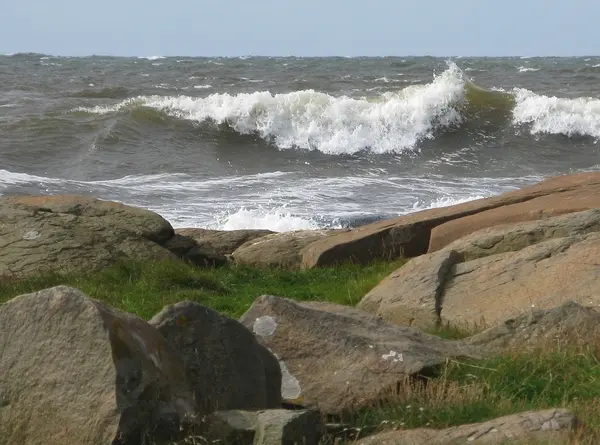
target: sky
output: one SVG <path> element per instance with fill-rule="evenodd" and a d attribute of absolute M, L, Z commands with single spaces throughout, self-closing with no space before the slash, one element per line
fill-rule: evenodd
<path fill-rule="evenodd" d="M 449 0 L 219 0 L 103 0 L 92 2 L 77 0 L 0 0 L 0 53 L 33 52 L 67 56 L 102 55 L 129 56 L 230 56 L 253 55 L 276 56 L 404 56 L 410 55 L 455 56 L 571 56 L 600 54 L 600 2 L 596 0 Z"/>

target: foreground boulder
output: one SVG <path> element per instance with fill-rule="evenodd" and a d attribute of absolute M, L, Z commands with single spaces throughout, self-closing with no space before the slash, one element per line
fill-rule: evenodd
<path fill-rule="evenodd" d="M 422 211 L 366 225 L 347 232 L 337 234 L 312 242 L 301 251 L 302 267 L 307 268 L 332 265 L 347 261 L 367 263 L 377 259 L 389 260 L 398 257 L 409 258 L 438 250 L 458 239 L 478 230 L 500 224 L 528 221 L 600 207 L 600 172 L 555 177 L 525 188 L 489 198 L 477 200 L 453 206 Z"/>
<path fill-rule="evenodd" d="M 366 313 L 349 307 L 327 303 L 300 303 L 287 299 L 267 295 L 259 297 L 241 319 L 242 323 L 253 331 L 262 343 L 272 351 L 280 361 L 282 372 L 282 396 L 287 402 L 315 408 L 330 414 L 338 414 L 374 404 L 391 393 L 409 376 L 429 374 L 451 357 L 476 357 L 471 349 L 456 342 L 444 340 L 406 327 L 394 327 Z"/>
<path fill-rule="evenodd" d="M 239 322 L 220 315 L 215 311 L 194 302 L 186 301 L 166 307 L 148 322 L 161 332 L 169 345 L 177 351 L 183 359 L 186 373 L 195 393 L 199 412 L 211 412 L 217 410 L 281 408 L 281 374 L 278 361 L 265 347 L 259 344 L 253 334 Z"/>
<path fill-rule="evenodd" d="M 429 328 L 441 322 L 447 322 L 466 329 L 490 327 L 535 308 L 548 309 L 572 300 L 584 305 L 600 306 L 600 283 L 597 279 L 596 259 L 600 252 L 600 210 L 591 210 L 527 223 L 505 225 L 476 232 L 451 244 L 442 250 L 413 259 L 385 279 L 362 299 L 358 307 L 394 323 Z"/>
<path fill-rule="evenodd" d="M 540 443 L 558 445 L 565 445 L 572 443 L 571 439 L 579 434 L 580 424 L 574 414 L 566 410 L 560 409 L 550 409 L 542 411 L 532 411 L 502 417 L 482 423 L 463 425 L 441 430 L 427 429 L 399 430 L 384 432 L 358 441 L 356 445 L 448 445 L 463 444 L 486 445 L 502 445 L 510 443 L 535 444 Z"/>
<path fill-rule="evenodd" d="M 252 230 L 248 229 L 227 231 L 198 228 L 183 228 L 181 229 L 175 229 L 175 233 L 182 236 L 193 239 L 196 245 L 201 249 L 213 252 L 218 255 L 223 256 L 231 255 L 236 249 L 247 242 L 275 233 L 271 231 L 259 229 Z"/>
<path fill-rule="evenodd" d="M 587 350 L 596 348 L 600 339 L 600 313 L 595 309 L 583 306 L 572 301 L 569 301 L 561 305 L 547 310 L 534 309 L 470 337 L 464 342 L 478 347 L 489 354 L 495 354 L 511 350 L 553 350 L 577 347 Z"/>
<path fill-rule="evenodd" d="M 131 445 L 157 443 L 177 435 L 186 416 L 194 413 L 193 394 L 185 376 L 181 359 L 171 349 L 159 332 L 140 318 L 111 309 L 73 288 L 61 286 L 30 294 L 22 295 L 0 305 L 0 394 L 2 401 L 0 412 L 0 437 L 4 443 L 26 445 L 54 443 L 64 445 L 94 445 L 98 444 Z"/>
<path fill-rule="evenodd" d="M 347 230 L 342 229 L 338 230 L 304 230 L 270 234 L 250 241 L 242 245 L 233 252 L 232 257 L 236 263 L 256 267 L 274 267 L 286 269 L 296 269 L 300 268 L 302 257 L 300 253 L 302 249 L 315 241 Z"/>

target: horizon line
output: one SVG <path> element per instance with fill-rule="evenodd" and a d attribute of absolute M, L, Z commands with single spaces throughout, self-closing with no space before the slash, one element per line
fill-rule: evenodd
<path fill-rule="evenodd" d="M 182 54 L 172 55 L 162 55 L 158 54 L 142 55 L 119 55 L 98 53 L 94 53 L 82 55 L 62 54 L 58 54 L 30 51 L 20 51 L 14 52 L 7 51 L 0 52 L 0 56 L 4 56 L 9 57 L 21 55 L 35 55 L 55 57 L 76 58 L 99 57 L 124 58 L 132 58 L 145 59 L 154 58 L 158 59 L 163 58 L 213 58 L 230 59 L 239 58 L 310 58 L 314 59 L 337 58 L 351 59 L 368 58 L 432 58 L 521 58 L 569 58 L 600 57 L 600 54 L 566 55 L 528 55 L 524 54 L 502 55 L 430 55 L 432 54 L 418 55 L 413 54 L 405 55 L 355 55 L 351 56 L 345 55 L 269 55 L 251 54 L 229 55 L 186 55 Z"/>

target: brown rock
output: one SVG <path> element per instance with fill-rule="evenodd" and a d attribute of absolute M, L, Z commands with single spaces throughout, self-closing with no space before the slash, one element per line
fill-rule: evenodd
<path fill-rule="evenodd" d="M 449 243 L 471 232 L 496 224 L 537 219 L 549 216 L 600 207 L 600 173 L 583 173 L 552 178 L 532 186 L 493 197 L 469 202 L 449 207 L 427 210 L 371 224 L 315 241 L 302 250 L 302 267 L 307 268 L 331 265 L 346 261 L 365 263 L 378 259 L 389 259 L 403 256 L 409 258 L 440 249 Z M 445 227 L 432 232 L 437 226 L 449 224 Z M 464 219 L 471 215 L 476 215 L 471 219 Z M 499 209 L 488 214 L 492 209 Z"/>
<path fill-rule="evenodd" d="M 523 202 L 504 206 L 454 220 L 438 226 L 432 229 L 428 252 L 432 252 L 440 249 L 452 242 L 478 230 L 503 224 L 538 220 L 551 217 L 600 207 L 600 185 L 594 184 L 561 192 L 555 192 L 548 195 L 542 196 Z"/>
<path fill-rule="evenodd" d="M 286 401 L 318 409 L 328 414 L 337 414 L 374 404 L 383 397 L 387 396 L 409 376 L 428 373 L 451 357 L 476 357 L 471 348 L 405 327 L 395 327 L 356 309 L 340 305 L 311 303 L 307 304 L 273 296 L 260 296 L 241 319 L 242 323 L 253 331 L 262 343 L 272 351 L 280 361 L 282 372 L 282 396 Z"/>
<path fill-rule="evenodd" d="M 295 231 L 270 234 L 245 243 L 233 252 L 232 257 L 236 263 L 256 267 L 274 267 L 286 269 L 299 269 L 302 258 L 300 252 L 303 248 L 316 240 L 326 237 L 344 230 L 304 230 L 300 231 Z"/>
<path fill-rule="evenodd" d="M 448 245 L 444 250 L 455 250 L 460 256 L 462 262 L 496 254 L 516 251 L 545 240 L 579 234 L 581 235 L 600 231 L 600 209 L 595 209 L 529 222 L 502 225 L 477 231 Z"/>
<path fill-rule="evenodd" d="M 193 238 L 179 234 L 176 234 L 161 245 L 181 259 L 200 267 L 215 267 L 227 264 L 227 258 L 222 255 L 198 246 Z"/>
<path fill-rule="evenodd" d="M 206 251 L 210 251 L 222 256 L 226 256 L 232 254 L 238 247 L 247 242 L 274 233 L 269 230 L 234 230 L 228 231 L 197 228 L 184 228 L 180 229 L 175 229 L 175 233 L 189 238 L 193 239 L 198 247 Z"/>
<path fill-rule="evenodd" d="M 529 311 L 533 308 L 548 309 L 559 305 L 569 300 L 588 306 L 598 307 L 600 303 L 600 283 L 597 259 L 600 254 L 600 232 L 591 234 L 552 239 L 539 243 L 516 252 L 504 253 L 457 264 L 446 283 L 443 295 L 441 314 L 442 320 L 461 326 L 493 326 L 507 319 Z"/>
<path fill-rule="evenodd" d="M 441 321 L 447 321 L 467 329 L 490 326 L 534 308 L 551 308 L 571 299 L 586 305 L 599 305 L 600 301 L 594 294 L 598 290 L 596 269 L 593 260 L 594 253 L 599 249 L 600 210 L 591 210 L 532 222 L 504 225 L 479 231 L 453 243 L 442 250 L 413 259 L 385 279 L 365 296 L 358 306 L 391 322 L 429 329 Z"/>
<path fill-rule="evenodd" d="M 358 441 L 356 445 L 453 445 L 458 444 L 491 445 L 502 445 L 508 443 L 524 443 L 531 444 L 550 441 L 554 445 L 566 445 L 570 443 L 570 438 L 576 435 L 580 424 L 575 415 L 564 409 L 550 409 L 542 411 L 531 411 L 502 417 L 482 423 L 463 425 L 441 430 L 427 429 L 399 430 L 384 432 L 375 435 Z"/>
<path fill-rule="evenodd" d="M 96 270 L 122 260 L 158 260 L 175 257 L 160 245 L 173 236 L 173 229 L 167 221 L 153 212 L 117 203 L 76 196 L 27 196 L 0 199 L 0 276 L 25 277 L 37 275 L 42 272 L 69 273 Z"/>
<path fill-rule="evenodd" d="M 445 250 L 419 257 L 413 259 L 384 279 L 359 302 L 358 308 L 374 314 L 394 324 L 411 326 L 425 330 L 434 327 L 439 323 L 441 298 L 443 294 L 446 281 L 458 259 L 457 253 L 452 250 Z"/>
<path fill-rule="evenodd" d="M 561 305 L 548 310 L 534 309 L 470 337 L 464 341 L 468 344 L 478 347 L 490 354 L 495 354 L 513 349 L 523 350 L 546 349 L 553 350 L 575 346 L 587 349 L 597 347 L 600 336 L 600 313 L 595 309 L 583 306 L 572 301 L 568 301 Z"/>
<path fill-rule="evenodd" d="M 183 359 L 188 379 L 193 387 L 199 412 L 211 412 L 217 410 L 245 409 L 252 410 L 281 407 L 281 374 L 278 361 L 266 348 L 258 343 L 252 332 L 237 321 L 223 316 L 211 309 L 194 302 L 184 301 L 164 308 L 148 322 L 161 332 L 170 346 L 174 348 Z"/>
<path fill-rule="evenodd" d="M 193 394 L 184 374 L 182 361 L 170 348 L 158 331 L 137 317 L 114 310 L 72 288 L 60 286 L 32 294 L 22 295 L 0 305 L 0 391 L 3 400 L 0 409 L 0 442 L 8 444 L 33 445 L 49 444 L 76 445 L 114 444 L 119 445 L 137 444 L 152 440 L 157 443 L 179 434 L 181 421 L 194 409 Z"/>

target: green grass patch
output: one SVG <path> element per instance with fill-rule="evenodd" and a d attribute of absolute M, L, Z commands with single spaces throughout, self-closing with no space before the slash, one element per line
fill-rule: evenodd
<path fill-rule="evenodd" d="M 245 312 L 256 298 L 264 293 L 300 300 L 320 300 L 349 305 L 354 305 L 381 280 L 402 265 L 403 261 L 389 262 L 379 262 L 364 266 L 353 264 L 348 264 L 330 268 L 320 268 L 301 271 L 288 271 L 276 269 L 259 269 L 240 266 L 230 266 L 213 269 L 200 269 L 182 262 L 167 261 L 156 263 L 132 263 L 116 265 L 95 273 L 67 276 L 47 275 L 19 282 L 3 281 L 0 285 L 0 303 L 18 295 L 62 284 L 78 288 L 89 295 L 119 309 L 136 314 L 148 320 L 166 305 L 185 300 L 197 301 L 227 315 L 236 318 Z"/>
<path fill-rule="evenodd" d="M 485 360 L 449 361 L 436 377 L 418 381 L 408 379 L 399 386 L 398 391 L 390 395 L 378 405 L 351 415 L 345 420 L 359 427 L 364 434 L 392 428 L 445 428 L 463 424 L 483 422 L 503 416 L 531 410 L 540 410 L 552 408 L 564 408 L 572 410 L 594 434 L 594 438 L 577 443 L 600 443 L 597 439 L 600 432 L 600 362 L 596 352 L 570 349 L 560 351 L 532 352 L 519 351 Z"/>

